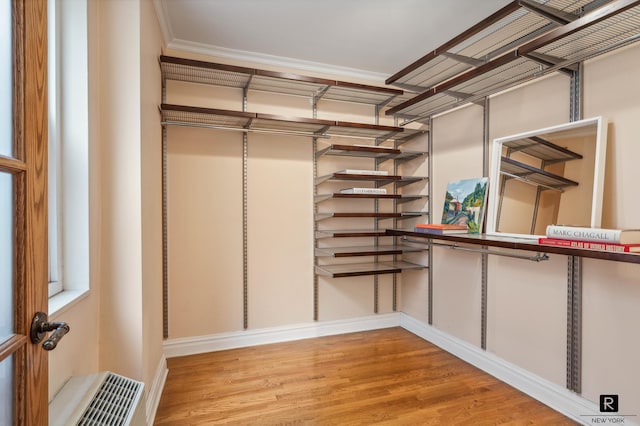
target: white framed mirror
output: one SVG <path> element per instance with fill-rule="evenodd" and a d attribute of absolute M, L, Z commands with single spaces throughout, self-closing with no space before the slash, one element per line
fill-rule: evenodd
<path fill-rule="evenodd" d="M 601 227 L 604 174 L 607 134 L 607 123 L 601 116 L 494 139 L 492 147 L 490 165 L 490 184 L 486 234 L 528 238 L 537 238 L 545 235 L 547 225 L 558 224 L 594 227 Z"/>

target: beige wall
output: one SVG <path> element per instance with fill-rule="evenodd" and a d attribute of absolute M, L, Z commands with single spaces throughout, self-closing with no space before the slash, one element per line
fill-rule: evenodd
<path fill-rule="evenodd" d="M 242 133 L 222 130 L 185 128 L 168 126 L 169 339 L 187 338 L 243 330 L 242 173 Z M 313 189 L 313 143 L 310 137 L 249 133 L 247 137 L 247 275 L 248 328 L 255 329 L 313 322 Z M 319 313 L 321 321 L 359 317 L 372 314 L 374 305 L 373 276 L 348 279 L 319 278 Z M 242 91 L 235 89 L 171 82 L 167 83 L 167 103 L 239 110 L 242 106 Z M 314 112 L 308 98 L 249 91 L 247 103 L 247 111 L 311 118 Z M 323 119 L 375 123 L 374 107 L 322 100 L 318 106 L 317 118 Z M 346 168 L 375 168 L 374 160 L 325 157 L 318 163 L 318 176 Z M 393 308 L 392 276 L 379 277 L 379 312 L 391 312 Z M 320 222 L 320 228 L 374 228 L 373 220 L 341 220 Z M 337 208 L 373 209 L 373 202 L 366 200 L 349 203 L 324 202 L 319 206 L 320 212 Z M 325 183 L 318 192 L 325 193 L 353 184 Z M 373 143 L 373 141 L 333 138 L 330 143 Z M 339 241 L 340 245 L 363 245 L 362 238 L 351 241 Z M 393 120 L 382 116 L 381 122 L 393 125 Z M 391 203 L 381 202 L 381 209 L 391 209 Z M 353 259 L 349 262 L 366 262 L 372 259 Z M 406 171 L 427 174 L 427 169 Z M 206 58 L 211 61 L 225 62 L 216 58 Z M 324 240 L 321 244 L 337 244 Z M 426 137 L 422 142 L 426 150 Z M 321 139 L 319 145 L 328 143 Z M 338 264 L 340 259 L 330 259 Z"/>
<path fill-rule="evenodd" d="M 640 321 L 640 289 L 638 278 L 640 274 L 640 266 L 590 260 L 584 260 L 583 295 L 584 301 L 583 321 L 584 325 L 583 342 L 583 395 L 594 401 L 605 390 L 620 394 L 620 412 L 640 413 L 640 371 L 637 367 L 638 354 L 640 350 L 636 328 Z M 585 64 L 585 117 L 601 115 L 609 119 L 609 132 L 604 192 L 603 227 L 640 228 L 640 220 L 637 213 L 640 205 L 637 195 L 637 184 L 640 180 L 640 171 L 637 160 L 640 156 L 640 146 L 637 141 L 640 130 L 640 102 L 640 87 L 637 83 L 637 76 L 640 72 L 640 48 L 637 44 L 617 53 Z"/>
<path fill-rule="evenodd" d="M 145 382 L 148 392 L 162 358 L 162 289 L 160 165 L 161 137 L 158 112 L 160 77 L 157 60 L 162 44 L 155 13 L 151 0 L 129 1 L 89 2 L 89 59 L 90 215 L 91 287 L 89 295 L 60 313 L 60 319 L 70 323 L 72 330 L 65 341 L 50 357 L 50 399 L 71 376 L 109 370 Z"/>
<path fill-rule="evenodd" d="M 141 214 L 142 227 L 141 231 L 142 245 L 142 299 L 141 303 L 142 313 L 142 372 L 141 379 L 146 383 L 146 392 L 149 392 L 163 360 L 161 319 L 162 315 L 162 235 L 159 231 L 162 226 L 162 209 L 161 182 L 158 177 L 162 174 L 161 149 L 161 128 L 159 124 L 160 116 L 157 108 L 161 98 L 158 88 L 161 78 L 157 60 L 163 46 L 162 37 L 152 0 L 141 0 L 140 5 L 140 86 L 141 100 L 140 109 L 141 131 L 140 143 L 141 149 L 141 173 L 142 197 Z"/>
<path fill-rule="evenodd" d="M 561 386 L 565 386 L 567 293 L 567 256 L 551 255 L 549 262 L 534 262 L 489 255 L 488 274 L 488 308 L 487 350 L 514 364 Z M 585 259 L 583 263 L 583 351 L 582 396 L 597 403 L 600 393 L 620 394 L 620 413 L 640 413 L 640 374 L 635 362 L 640 346 L 635 338 L 635 326 L 640 321 L 637 306 L 640 301 L 640 291 L 637 287 L 640 270 L 634 265 Z M 603 115 L 610 119 L 604 194 L 603 227 L 639 228 L 636 212 L 640 206 L 634 194 L 640 175 L 637 165 L 640 147 L 635 141 L 640 130 L 637 118 L 640 114 L 640 87 L 633 80 L 640 70 L 640 46 L 636 46 L 584 64 L 584 118 Z M 434 296 L 434 326 L 448 333 L 478 346 L 480 338 L 479 256 L 436 249 L 433 254 Z M 555 75 L 490 98 L 489 121 L 490 139 L 562 123 L 569 121 L 569 78 L 562 75 Z M 482 156 L 478 143 L 481 138 L 481 113 L 472 114 L 476 106 L 463 108 L 434 119 L 433 164 L 433 212 L 436 221 L 446 179 L 467 177 L 468 172 L 480 177 L 482 169 Z M 410 289 L 406 275 L 403 284 L 403 302 L 424 296 Z M 426 303 L 422 312 L 411 316 L 426 318 Z"/>

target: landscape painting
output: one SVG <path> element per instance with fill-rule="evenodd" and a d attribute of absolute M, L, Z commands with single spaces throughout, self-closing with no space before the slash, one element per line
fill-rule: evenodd
<path fill-rule="evenodd" d="M 482 177 L 449 182 L 447 186 L 441 223 L 446 224 L 455 224 L 466 225 L 470 233 L 480 233 L 482 229 L 487 195 L 488 177 Z"/>

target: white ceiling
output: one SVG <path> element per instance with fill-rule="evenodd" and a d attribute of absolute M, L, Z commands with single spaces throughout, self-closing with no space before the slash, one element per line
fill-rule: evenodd
<path fill-rule="evenodd" d="M 165 40 L 169 48 L 233 59 L 383 82 L 388 77 L 507 4 L 509 0 L 263 0 L 154 0 Z"/>

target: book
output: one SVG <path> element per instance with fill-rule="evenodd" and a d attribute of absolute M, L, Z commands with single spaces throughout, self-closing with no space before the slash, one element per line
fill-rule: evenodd
<path fill-rule="evenodd" d="M 573 248 L 595 250 L 623 253 L 640 253 L 640 244 L 622 244 L 608 243 L 589 241 L 582 241 L 541 237 L 538 240 L 539 244 L 553 246 Z"/>
<path fill-rule="evenodd" d="M 485 214 L 488 178 L 482 177 L 449 182 L 446 189 L 444 204 L 441 223 L 446 224 L 454 224 L 465 225 L 470 233 L 478 233 L 482 231 L 482 227 Z"/>
<path fill-rule="evenodd" d="M 387 190 L 384 188 L 362 188 L 358 187 L 356 188 L 348 188 L 342 189 L 341 188 L 340 193 L 347 194 L 386 194 Z"/>
<path fill-rule="evenodd" d="M 440 235 L 459 234 L 464 234 L 469 233 L 469 229 L 466 225 L 448 224 L 417 224 L 414 229 L 415 232 L 419 232 L 436 234 Z"/>
<path fill-rule="evenodd" d="M 568 240 L 624 244 L 640 244 L 640 229 L 612 229 L 584 227 L 561 225 L 549 225 L 546 229 L 546 237 L 551 238 Z"/>
<path fill-rule="evenodd" d="M 346 170 L 341 170 L 335 173 L 346 174 L 371 175 L 378 175 L 385 176 L 389 175 L 389 171 L 379 170 L 370 170 L 350 169 L 344 169 Z"/>

